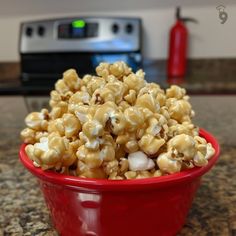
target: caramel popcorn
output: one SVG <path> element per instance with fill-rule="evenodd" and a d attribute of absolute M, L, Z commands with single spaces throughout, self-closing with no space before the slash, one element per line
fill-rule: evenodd
<path fill-rule="evenodd" d="M 198 128 L 191 122 L 194 114 L 187 95 L 185 89 L 173 85 L 164 92 L 158 84 L 145 82 L 145 72 L 139 70 L 135 73 L 123 62 L 116 62 L 112 64 L 103 62 L 99 64 L 96 70 L 97 75 L 86 75 L 81 79 L 73 68 L 63 72 L 63 77 L 56 82 L 55 90 L 51 91 L 49 104 L 52 110 L 43 109 L 39 112 L 32 112 L 25 118 L 26 128 L 22 130 L 21 137 L 27 145 L 25 151 L 35 166 L 44 169 L 51 169 L 61 173 L 70 174 L 85 178 L 105 178 L 113 180 L 134 179 L 154 177 L 175 173 L 185 169 L 207 165 L 209 159 L 213 156 L 215 151 L 211 144 L 199 135 Z"/>

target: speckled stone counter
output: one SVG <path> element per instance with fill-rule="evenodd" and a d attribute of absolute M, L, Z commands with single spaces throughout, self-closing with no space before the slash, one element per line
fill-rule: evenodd
<path fill-rule="evenodd" d="M 184 227 L 179 234 L 179 236 L 232 236 L 236 235 L 236 133 L 236 96 L 193 96 L 191 100 L 197 115 L 195 119 L 195 123 L 213 133 L 218 139 L 221 145 L 221 155 L 217 164 L 209 173 L 204 176 L 201 186 L 195 198 Z M 38 186 L 36 179 L 29 173 L 24 168 L 18 160 L 18 151 L 20 143 L 19 132 L 24 126 L 23 120 L 27 112 L 25 100 L 22 96 L 1 96 L 0 99 L 0 169 L 0 236 L 11 236 L 32 235 L 46 236 L 58 235 L 51 224 L 49 214 Z M 38 101 L 43 98 L 33 98 Z"/>

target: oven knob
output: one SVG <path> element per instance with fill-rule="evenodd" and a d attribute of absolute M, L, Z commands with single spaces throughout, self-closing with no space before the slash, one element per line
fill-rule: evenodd
<path fill-rule="evenodd" d="M 116 23 L 112 25 L 112 32 L 116 34 L 117 32 L 118 34 L 119 29 L 119 25 L 117 25 Z"/>
<path fill-rule="evenodd" d="M 38 29 L 38 35 L 42 37 L 43 35 L 44 37 L 45 32 L 45 28 L 43 26 L 39 26 Z"/>
<path fill-rule="evenodd" d="M 125 29 L 128 34 L 131 34 L 133 31 L 133 25 L 131 24 L 127 24 L 126 27 L 126 29 Z"/>
<path fill-rule="evenodd" d="M 27 27 L 25 31 L 26 36 L 31 37 L 33 32 L 33 31 L 32 27 Z"/>

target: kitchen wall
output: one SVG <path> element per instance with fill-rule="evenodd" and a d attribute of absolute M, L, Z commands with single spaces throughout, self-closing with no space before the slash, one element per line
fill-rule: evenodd
<path fill-rule="evenodd" d="M 45 14 L 41 12 L 40 14 L 0 15 L 0 61 L 19 61 L 18 49 L 19 22 L 35 19 L 40 19 L 65 16 L 95 15 L 130 16 L 140 17 L 143 19 L 144 37 L 144 56 L 149 58 L 162 59 L 166 59 L 168 51 L 168 36 L 169 30 L 174 21 L 174 4 L 173 7 L 168 6 L 160 7 L 155 7 L 151 9 L 122 10 L 104 11 L 100 10 L 99 13 L 94 11 L 72 12 L 61 13 Z M 188 6 L 184 7 L 182 12 L 184 16 L 190 16 L 199 20 L 199 24 L 188 23 L 188 27 L 190 32 L 189 58 L 223 58 L 236 57 L 236 32 L 235 28 L 236 16 L 236 4 L 227 5 L 225 10 L 228 14 L 228 19 L 225 24 L 221 24 L 216 7 L 223 2 L 217 3 L 215 0 L 216 3 L 204 6 Z M 67 5 L 67 0 L 63 2 Z"/>

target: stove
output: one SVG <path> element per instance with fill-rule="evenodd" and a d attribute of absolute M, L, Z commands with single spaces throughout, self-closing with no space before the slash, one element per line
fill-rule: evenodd
<path fill-rule="evenodd" d="M 94 74 L 96 66 L 102 61 L 113 62 L 119 60 L 125 61 L 135 70 L 142 68 L 142 49 L 141 45 L 142 33 L 141 19 L 137 18 L 105 17 L 75 17 L 71 18 L 64 18 L 25 22 L 21 24 L 19 50 L 21 61 L 21 81 L 24 87 L 37 88 L 42 87 L 51 88 L 55 81 L 61 77 L 63 72 L 70 68 L 75 68 L 81 77 L 86 74 Z"/>

